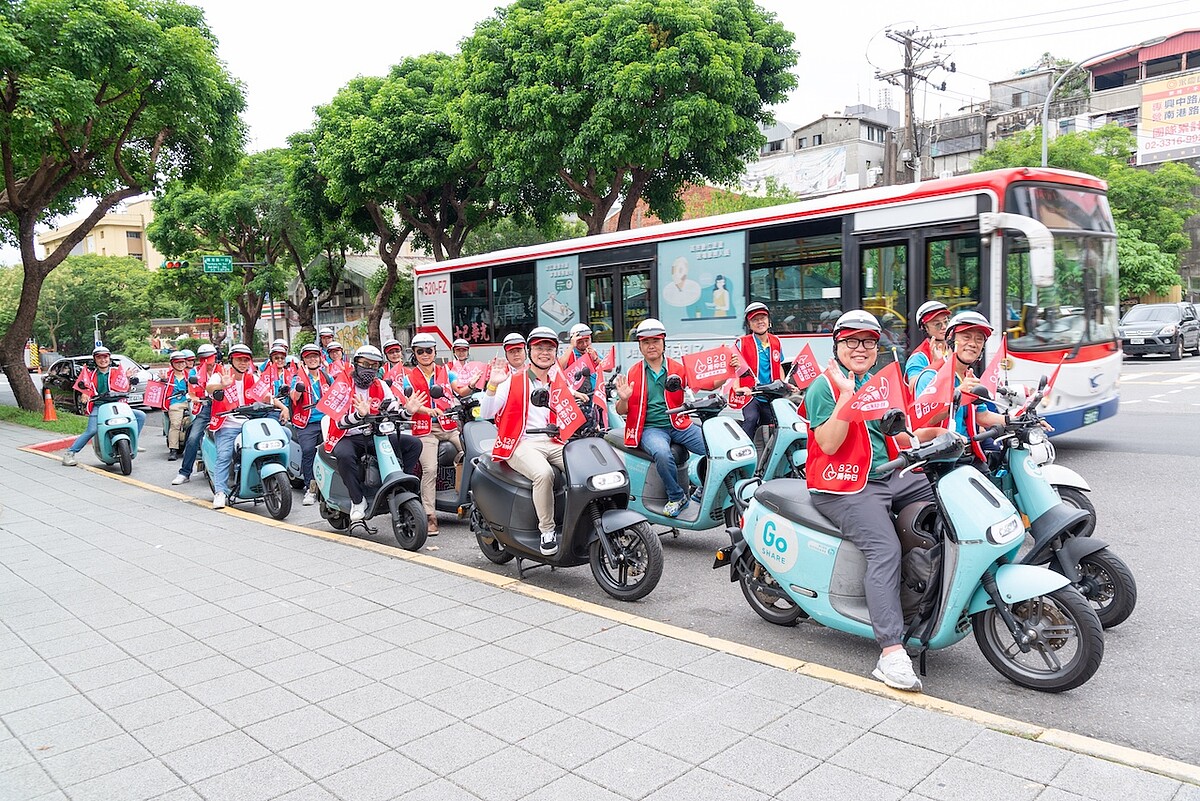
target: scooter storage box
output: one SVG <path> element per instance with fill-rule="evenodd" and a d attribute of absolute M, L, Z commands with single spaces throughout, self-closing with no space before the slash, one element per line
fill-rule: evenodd
<path fill-rule="evenodd" d="M 539 531 L 537 517 L 530 499 L 531 482 L 504 463 L 483 459 L 473 480 L 471 489 L 476 502 L 492 526 L 517 534 L 537 535 Z M 555 518 L 560 521 L 564 509 L 565 497 L 563 490 L 562 474 L 556 471 L 555 484 Z"/>

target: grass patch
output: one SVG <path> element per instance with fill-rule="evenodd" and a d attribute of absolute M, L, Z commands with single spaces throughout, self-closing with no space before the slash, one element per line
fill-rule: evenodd
<path fill-rule="evenodd" d="M 0 421 L 11 423 L 44 430 L 64 435 L 78 435 L 85 430 L 87 423 L 87 417 L 60 411 L 56 412 L 59 420 L 47 422 L 42 419 L 44 413 L 28 411 L 17 407 L 0 405 Z"/>

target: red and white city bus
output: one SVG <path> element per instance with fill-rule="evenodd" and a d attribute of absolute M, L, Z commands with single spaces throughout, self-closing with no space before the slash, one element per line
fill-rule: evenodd
<path fill-rule="evenodd" d="M 996 354 L 1004 335 L 1012 364 L 1009 381 L 1032 384 L 1061 365 L 1045 414 L 1060 434 L 1116 414 L 1121 356 L 1117 340 L 1118 274 L 1116 235 L 1102 180 L 1086 175 L 1050 169 L 1020 168 L 843 193 L 790 204 L 424 264 L 416 268 L 417 327 L 448 344 L 460 336 L 479 346 L 473 359 L 493 354 L 505 335 L 547 325 L 564 332 L 580 320 L 589 324 L 601 354 L 613 342 L 621 365 L 639 357 L 630 332 L 645 316 L 661 319 L 668 329 L 668 352 L 674 356 L 728 342 L 743 332 L 742 311 L 749 302 L 766 302 L 789 360 L 808 343 L 823 362 L 832 355 L 828 331 L 842 311 L 861 307 L 877 315 L 884 329 L 882 359 L 902 359 L 921 341 L 914 312 L 925 299 L 938 298 L 955 311 L 970 308 L 983 312 L 997 328 L 987 353 Z"/>

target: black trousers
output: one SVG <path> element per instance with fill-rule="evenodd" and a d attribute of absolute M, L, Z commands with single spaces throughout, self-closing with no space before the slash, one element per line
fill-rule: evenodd
<path fill-rule="evenodd" d="M 347 489 L 350 500 L 354 503 L 361 503 L 365 497 L 359 475 L 359 463 L 363 455 L 371 453 L 374 447 L 372 436 L 363 434 L 345 435 L 334 447 L 332 454 L 336 458 L 338 474 Z M 390 436 L 392 446 L 398 457 L 405 472 L 412 475 L 416 472 L 423 444 L 418 438 L 407 434 L 395 433 Z"/>

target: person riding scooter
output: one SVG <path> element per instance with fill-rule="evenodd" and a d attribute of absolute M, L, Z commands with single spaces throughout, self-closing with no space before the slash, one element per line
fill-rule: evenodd
<path fill-rule="evenodd" d="M 320 347 L 309 343 L 301 348 L 302 370 L 296 377 L 291 395 L 293 412 L 292 421 L 301 455 L 300 472 L 305 488 L 302 505 L 308 506 L 315 503 L 317 489 L 313 471 L 313 465 L 317 449 L 322 443 L 321 422 L 325 415 L 316 406 L 325 391 L 333 384 L 334 378 L 325 368 L 324 361 Z"/>
<path fill-rule="evenodd" d="M 363 416 L 378 414 L 382 408 L 390 412 L 399 411 L 402 406 L 411 414 L 430 402 L 423 392 L 415 392 L 403 404 L 393 393 L 390 387 L 379 378 L 379 369 L 386 361 L 378 349 L 368 344 L 356 349 L 347 375 L 354 388 L 350 410 L 339 420 L 330 420 L 329 432 L 324 445 L 326 452 L 335 456 L 337 473 L 346 488 L 352 505 L 349 516 L 351 523 L 365 520 L 367 506 L 359 472 L 359 463 L 363 455 L 369 453 L 373 447 L 370 429 L 359 424 Z M 390 436 L 393 448 L 406 470 L 420 458 L 421 442 L 417 437 L 396 432 Z"/>
<path fill-rule="evenodd" d="M 664 357 L 666 329 L 658 319 L 645 318 L 633 332 L 643 357 L 630 368 L 628 375 L 618 376 L 615 381 L 618 398 L 615 411 L 626 418 L 624 443 L 630 447 L 640 447 L 652 456 L 668 497 L 663 513 L 675 518 L 690 503 L 685 489 L 679 485 L 676 462 L 670 447 L 672 442 L 678 442 L 692 452 L 701 456 L 708 455 L 700 428 L 693 427 L 691 418 L 685 414 L 668 415 L 668 410 L 683 405 L 686 373 L 682 363 Z M 668 389 L 669 377 L 678 379 L 679 389 Z"/>
<path fill-rule="evenodd" d="M 406 367 L 404 363 L 404 349 L 399 341 L 393 338 L 384 341 L 382 349 L 387 361 L 381 368 L 381 377 L 392 382 L 402 381 Z"/>
<path fill-rule="evenodd" d="M 778 337 L 768 332 L 771 324 L 768 306 L 762 302 L 753 302 L 746 307 L 744 318 L 749 333 L 738 338 L 735 348 L 739 354 L 743 372 L 737 383 L 741 392 L 731 395 L 729 402 L 731 408 L 741 408 L 743 417 L 741 427 L 752 442 L 760 425 L 771 425 L 775 422 L 769 397 L 751 397 L 747 394 L 756 385 L 764 385 L 783 378 L 782 359 L 782 344 Z"/>
<path fill-rule="evenodd" d="M 170 484 L 177 486 L 189 481 L 201 446 L 201 442 L 211 418 L 211 398 L 207 395 L 205 386 L 209 377 L 213 374 L 217 353 L 216 348 L 210 343 L 204 343 L 197 349 L 197 364 L 188 374 L 189 388 L 188 398 L 192 403 L 193 422 L 183 449 L 181 468 Z"/>
<path fill-rule="evenodd" d="M 493 460 L 507 462 L 509 466 L 533 482 L 532 497 L 541 533 L 540 552 L 544 555 L 553 555 L 559 548 L 554 516 L 553 467 L 564 469 L 562 440 L 542 434 L 526 434 L 526 428 L 543 428 L 557 423 L 548 407 L 531 403 L 531 394 L 538 389 L 549 390 L 553 370 L 557 369 L 558 338 L 554 331 L 546 327 L 537 327 L 528 335 L 529 365 L 528 371 L 516 372 L 506 379 L 498 365 L 491 366 L 481 410 L 483 417 L 496 417 L 497 435 L 492 452 Z"/>
<path fill-rule="evenodd" d="M 183 446 L 182 433 L 185 413 L 189 406 L 188 361 L 193 354 L 189 349 L 173 352 L 169 358 L 169 370 L 164 372 L 162 379 L 170 388 L 167 413 L 169 423 L 167 433 L 168 461 L 176 461 Z"/>
<path fill-rule="evenodd" d="M 891 516 L 912 502 L 934 500 L 933 490 L 924 476 L 899 472 L 881 473 L 876 469 L 896 456 L 902 443 L 883 435 L 878 420 L 848 422 L 838 416 L 848 406 L 857 390 L 869 380 L 878 355 L 881 326 L 874 316 L 860 309 L 841 314 L 833 327 L 835 357 L 807 391 L 804 402 L 809 426 L 806 474 L 813 505 L 841 529 L 842 537 L 857 546 L 867 560 L 864 587 L 870 622 L 882 653 L 871 675 L 893 688 L 918 692 L 922 686 L 901 643 L 904 627 L 900 597 L 901 548 Z M 940 429 L 923 429 L 916 432 L 921 441 L 945 432 Z"/>
<path fill-rule="evenodd" d="M 111 393 L 128 392 L 131 384 L 130 378 L 120 366 L 113 367 L 111 352 L 107 347 L 99 346 L 92 351 L 93 367 L 83 366 L 73 388 L 80 393 L 88 415 L 88 420 L 86 429 L 63 454 L 62 463 L 66 466 L 75 466 L 77 462 L 75 455 L 97 434 L 97 413 L 93 398 Z M 134 409 L 133 413 L 136 419 L 137 428 L 139 435 L 144 425 L 147 416 L 139 410 Z"/>
<path fill-rule="evenodd" d="M 919 307 L 917 313 L 917 325 L 925 331 L 926 337 L 907 359 L 904 366 L 904 377 L 909 386 L 913 387 L 917 377 L 925 368 L 939 364 L 949 351 L 947 336 L 947 325 L 950 318 L 950 311 L 943 303 L 930 299 Z"/>

